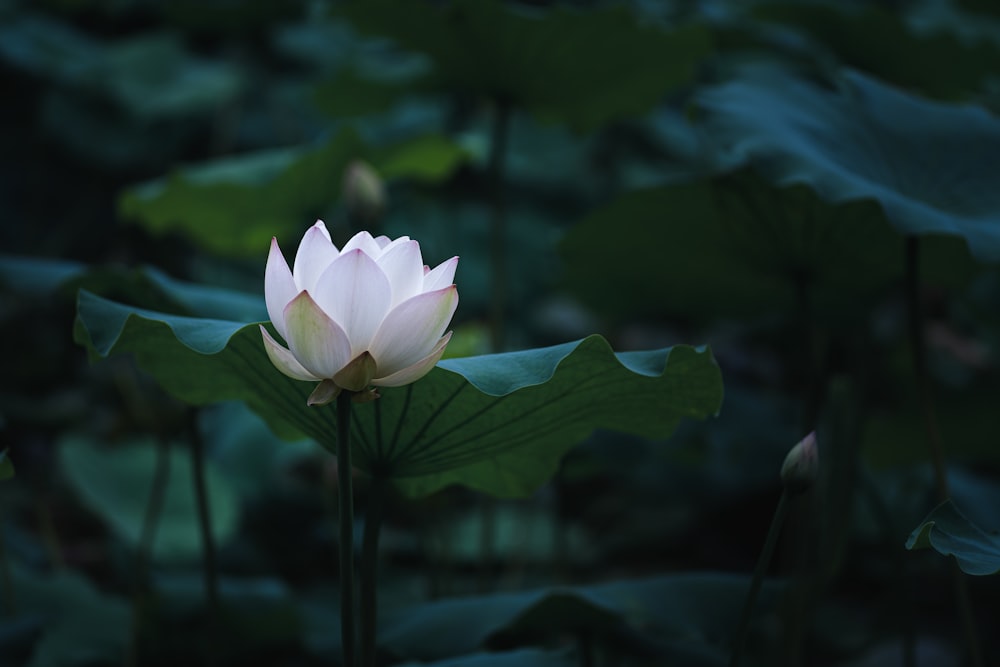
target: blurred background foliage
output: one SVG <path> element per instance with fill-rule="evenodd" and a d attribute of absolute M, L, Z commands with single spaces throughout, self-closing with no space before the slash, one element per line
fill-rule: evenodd
<path fill-rule="evenodd" d="M 721 415 L 704 423 L 686 422 L 666 441 L 599 431 L 567 454 L 553 479 L 528 498 L 498 501 L 452 486 L 413 502 L 394 497 L 387 508 L 380 560 L 380 664 L 501 665 L 724 665 L 754 564 L 781 489 L 777 475 L 784 453 L 811 429 L 819 432 L 823 473 L 817 487 L 794 502 L 752 626 L 746 665 L 982 665 L 1000 662 L 997 576 L 968 580 L 975 642 L 962 620 L 949 561 L 933 551 L 906 551 L 906 540 L 947 553 L 974 544 L 957 562 L 976 575 L 996 572 L 1000 498 L 1000 272 L 1000 11 L 986 0 L 621 2 L 192 0 L 5 0 L 0 3 L 0 212 L 0 317 L 5 355 L 0 396 L 0 542 L 5 615 L 0 622 L 0 665 L 332 664 L 338 656 L 334 460 L 311 442 L 282 443 L 241 403 L 192 409 L 169 398 L 125 356 L 93 365 L 71 336 L 78 288 L 132 305 L 181 315 L 213 309 L 246 322 L 262 319 L 262 276 L 271 235 L 289 252 L 317 217 L 343 242 L 362 222 L 341 191 L 349 166 L 363 159 L 384 179 L 388 202 L 364 223 L 376 233 L 417 237 L 429 264 L 460 255 L 453 356 L 557 344 L 600 332 L 620 351 L 709 342 L 727 387 Z M 951 502 L 922 523 L 939 499 L 907 321 L 916 304 Z M 207 479 L 219 573 L 220 613 L 205 598 L 192 477 Z M 150 490 L 165 489 L 157 523 L 150 522 Z M 207 450 L 204 471 L 191 467 L 191 442 Z M 358 510 L 365 515 L 365 481 L 359 479 Z"/>

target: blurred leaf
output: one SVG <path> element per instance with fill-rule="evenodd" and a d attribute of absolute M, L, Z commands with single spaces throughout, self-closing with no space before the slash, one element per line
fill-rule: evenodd
<path fill-rule="evenodd" d="M 720 653 L 737 622 L 739 610 L 749 587 L 749 578 L 741 575 L 689 572 L 582 586 L 544 588 L 535 590 L 443 599 L 415 605 L 386 614 L 379 631 L 379 644 L 398 655 L 433 660 L 466 654 L 496 643 L 542 641 L 567 634 L 583 634 L 595 637 L 613 635 L 621 623 L 633 626 L 658 642 L 680 641 L 688 644 L 688 654 L 698 654 L 691 645 L 703 646 L 702 656 Z M 767 585 L 762 599 L 773 598 L 774 586 Z M 679 651 L 678 647 L 665 643 L 660 647 L 667 652 Z M 707 659 L 694 663 L 699 665 L 713 662 Z M 632 651 L 643 649 L 637 641 Z"/>
<path fill-rule="evenodd" d="M 12 461 L 10 458 L 8 449 L 4 448 L 3 450 L 0 450 L 0 481 L 10 479 L 15 476 L 15 469 Z"/>
<path fill-rule="evenodd" d="M 0 285 L 12 292 L 33 297 L 46 297 L 87 271 L 87 266 L 79 262 L 49 258 L 0 255 Z"/>
<path fill-rule="evenodd" d="M 469 0 L 440 4 L 393 0 L 365 0 L 339 4 L 336 11 L 362 32 L 391 38 L 403 48 L 428 55 L 435 66 L 426 81 L 432 87 L 449 91 L 459 91 L 519 105 L 546 119 L 564 122 L 581 131 L 592 130 L 614 118 L 640 114 L 652 107 L 669 90 L 688 81 L 701 60 L 707 56 L 710 46 L 707 30 L 699 26 L 686 26 L 669 32 L 640 23 L 631 10 L 618 6 L 582 11 L 559 8 L 534 13 L 492 0 Z"/>
<path fill-rule="evenodd" d="M 397 667 L 571 667 L 580 663 L 564 650 L 548 650 L 527 648 L 508 652 L 480 653 L 461 656 L 439 661 L 401 664 Z"/>
<path fill-rule="evenodd" d="M 708 349 L 679 346 L 656 351 L 615 353 L 601 337 L 594 336 L 574 343 L 520 352 L 445 360 L 419 383 L 396 389 L 385 389 L 377 405 L 358 406 L 352 424 L 357 466 L 365 471 L 381 470 L 412 495 L 426 494 L 450 484 L 461 484 L 500 496 L 527 495 L 554 473 L 562 455 L 596 428 L 614 429 L 651 437 L 667 437 L 683 417 L 704 418 L 717 412 L 722 398 L 721 375 Z M 127 307 L 81 291 L 75 337 L 96 357 L 128 352 L 171 393 L 191 403 L 200 404 L 236 399 L 244 401 L 284 437 L 306 434 L 332 450 L 336 442 L 335 410 L 308 408 L 305 401 L 313 386 L 281 375 L 266 358 L 257 324 L 174 316 Z"/>
<path fill-rule="evenodd" d="M 149 497 L 153 484 L 157 459 L 156 445 L 149 440 L 104 448 L 85 438 L 71 437 L 62 441 L 59 449 L 61 468 L 85 504 L 108 524 L 118 537 L 134 548 L 140 541 Z M 175 444 L 169 451 L 169 475 L 164 502 L 157 527 L 153 553 L 157 559 L 187 560 L 200 556 L 201 546 L 189 450 Z M 231 486 L 210 461 L 205 461 L 206 481 L 213 528 L 217 542 L 223 543 L 235 534 L 239 517 L 239 499 Z"/>
<path fill-rule="evenodd" d="M 155 233 L 180 230 L 207 249 L 225 255 L 264 254 L 272 236 L 280 237 L 325 214 L 339 198 L 342 174 L 352 160 L 365 159 L 387 178 L 434 182 L 446 178 L 465 158 L 465 151 L 441 137 L 423 136 L 388 147 L 369 147 L 352 131 L 344 130 L 319 147 L 269 150 L 225 159 L 176 171 L 166 178 L 145 183 L 126 191 L 119 200 L 119 211 L 124 218 L 138 222 Z"/>
<path fill-rule="evenodd" d="M 868 201 L 829 205 L 803 186 L 775 189 L 748 172 L 738 172 L 709 181 L 672 185 L 626 193 L 589 216 L 568 232 L 560 246 L 567 265 L 566 281 L 590 306 L 605 314 L 636 319 L 666 315 L 700 318 L 748 317 L 795 308 L 805 292 L 815 316 L 831 324 L 843 321 L 845 313 L 868 313 L 866 306 L 902 276 L 903 240 L 886 223 L 880 211 Z M 975 267 L 959 241 L 928 239 L 927 279 L 956 284 L 968 279 Z M 593 270 L 597 267 L 629 267 L 628 271 Z"/>
<path fill-rule="evenodd" d="M 81 576 L 64 570 L 45 575 L 35 574 L 14 566 L 12 570 L 15 596 L 17 600 L 19 613 L 42 616 L 45 620 L 43 633 L 26 667 L 79 666 L 98 664 L 120 660 L 124 650 L 129 626 L 129 613 L 125 601 L 108 596 L 96 590 L 91 583 Z"/>
<path fill-rule="evenodd" d="M 987 533 L 969 521 L 955 506 L 951 500 L 947 500 L 933 510 L 919 526 L 910 535 L 906 544 L 907 549 L 919 549 L 932 548 L 945 556 L 954 555 L 961 569 L 968 574 L 977 575 L 988 575 L 1000 572 L 1000 532 Z"/>
<path fill-rule="evenodd" d="M 838 90 L 829 90 L 774 69 L 750 69 L 743 78 L 705 91 L 698 100 L 707 113 L 703 131 L 728 152 L 732 163 L 751 162 L 778 184 L 806 183 L 826 200 L 837 202 L 872 199 L 880 204 L 892 225 L 902 234 L 957 234 L 966 240 L 973 255 L 982 261 L 1000 261 L 1000 191 L 994 180 L 995 155 L 1000 151 L 1000 121 L 981 108 L 943 104 L 915 97 L 856 72 L 844 70 Z"/>
<path fill-rule="evenodd" d="M 792 3 L 761 4 L 752 11 L 755 18 L 794 26 L 805 32 L 812 43 L 820 42 L 830 48 L 845 65 L 862 70 L 906 88 L 936 97 L 953 99 L 967 96 L 978 89 L 985 80 L 1000 73 L 1000 48 L 984 41 L 969 45 L 957 36 L 943 32 L 920 35 L 910 30 L 901 14 L 875 5 L 860 9 L 842 4 Z"/>

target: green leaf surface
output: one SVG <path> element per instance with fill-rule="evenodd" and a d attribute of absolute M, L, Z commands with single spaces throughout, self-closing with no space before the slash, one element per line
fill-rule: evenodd
<path fill-rule="evenodd" d="M 701 26 L 688 26 L 669 31 L 640 23 L 632 11 L 619 5 L 585 11 L 558 8 L 543 12 L 531 12 L 492 0 L 461 1 L 435 5 L 405 0 L 365 0 L 340 4 L 336 11 L 364 33 L 389 37 L 406 49 L 426 54 L 434 64 L 428 83 L 435 88 L 472 94 L 509 102 L 530 110 L 541 118 L 562 121 L 580 131 L 592 130 L 617 117 L 640 114 L 651 108 L 669 90 L 689 80 L 699 62 L 709 54 L 708 32 Z"/>
<path fill-rule="evenodd" d="M 466 158 L 466 151 L 442 137 L 433 135 L 421 136 L 386 147 L 367 146 L 354 131 L 342 130 L 319 147 L 266 150 L 181 169 L 164 178 L 144 183 L 124 192 L 119 202 L 119 211 L 125 219 L 137 222 L 155 233 L 180 231 L 211 251 L 227 255 L 261 254 L 265 252 L 272 236 L 282 237 L 331 212 L 340 195 L 340 182 L 346 167 L 355 159 L 367 159 L 386 180 L 406 179 L 433 183 L 448 177 Z"/>
<path fill-rule="evenodd" d="M 611 317 L 680 316 L 707 319 L 730 316 L 749 317 L 796 308 L 805 293 L 817 317 L 834 324 L 843 322 L 846 313 L 866 314 L 869 305 L 902 276 L 903 241 L 872 202 L 826 203 L 804 186 L 776 188 L 744 170 L 702 182 L 675 184 L 625 193 L 611 203 L 595 211 L 566 234 L 560 248 L 567 265 L 566 283 L 593 308 Z M 927 281 L 955 285 L 969 279 L 975 267 L 961 241 L 945 237 L 927 238 L 924 269 Z M 594 271 L 594 266 L 629 266 L 628 271 Z"/>
<path fill-rule="evenodd" d="M 676 656 L 683 651 L 689 655 L 716 656 L 735 627 L 740 607 L 749 587 L 749 578 L 742 575 L 691 572 L 581 586 L 553 587 L 524 591 L 442 599 L 396 610 L 386 615 L 379 630 L 380 645 L 394 653 L 424 660 L 436 660 L 472 652 L 483 647 L 517 641 L 537 642 L 572 633 L 609 637 L 622 623 L 642 630 L 661 644 L 659 649 Z M 764 588 L 763 605 L 774 595 L 773 584 Z M 687 643 L 685 650 L 669 642 Z M 710 660 L 682 664 L 713 664 Z M 631 650 L 641 650 L 637 644 Z"/>
<path fill-rule="evenodd" d="M 1000 572 L 1000 533 L 994 531 L 989 533 L 969 521 L 958 509 L 951 500 L 947 500 L 934 509 L 910 535 L 906 543 L 907 550 L 932 548 L 946 556 L 953 555 L 964 572 L 973 575 L 988 575 Z"/>
<path fill-rule="evenodd" d="M 88 439 L 69 437 L 62 441 L 59 450 L 61 468 L 85 505 L 105 521 L 118 537 L 134 548 L 141 539 L 148 500 L 152 488 L 157 458 L 156 445 L 150 440 L 109 447 L 103 447 Z M 175 443 L 168 454 L 169 476 L 153 549 L 154 557 L 161 560 L 192 560 L 201 554 L 201 547 L 189 449 Z M 206 481 L 213 528 L 217 542 L 221 545 L 235 534 L 239 518 L 239 499 L 234 489 L 210 461 L 205 461 Z"/>
<path fill-rule="evenodd" d="M 944 234 L 964 237 L 973 255 L 983 261 L 1000 261 L 1000 188 L 995 187 L 996 156 L 1000 150 L 1000 121 L 980 107 L 942 104 L 917 97 L 850 70 L 844 70 L 835 90 L 827 89 L 773 68 L 749 69 L 742 78 L 708 90 L 699 96 L 699 104 L 707 114 L 703 131 L 729 153 L 728 159 L 737 164 L 750 162 L 778 184 L 804 183 L 826 200 L 837 202 L 871 199 L 879 203 L 892 225 L 903 234 Z"/>
<path fill-rule="evenodd" d="M 721 374 L 708 349 L 679 346 L 654 351 L 614 353 L 603 338 L 595 335 L 580 341 L 537 350 L 445 360 L 418 384 L 384 390 L 378 402 L 356 406 L 352 423 L 354 462 L 361 470 L 389 475 L 409 494 L 422 495 L 451 484 L 461 484 L 503 497 L 529 494 L 553 474 L 562 455 L 598 427 L 655 438 L 668 437 L 682 418 L 704 418 L 717 413 L 722 399 Z M 335 410 L 305 405 L 313 383 L 299 382 L 281 375 L 266 357 L 257 324 L 176 316 L 132 308 L 81 291 L 74 337 L 97 357 L 132 352 L 139 365 L 178 398 L 196 404 L 242 399 L 283 437 L 308 435 L 332 451 L 336 444 Z"/>

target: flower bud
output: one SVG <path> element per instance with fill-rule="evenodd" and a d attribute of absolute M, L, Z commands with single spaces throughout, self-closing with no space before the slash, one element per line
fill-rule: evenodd
<path fill-rule="evenodd" d="M 344 174 L 342 189 L 343 200 L 351 220 L 364 225 L 368 225 L 380 218 L 386 204 L 386 195 L 384 183 L 371 165 L 361 160 L 355 160 L 349 164 Z"/>
<path fill-rule="evenodd" d="M 781 469 L 781 480 L 787 490 L 794 493 L 806 491 L 817 479 L 819 472 L 818 444 L 814 430 L 794 446 L 787 454 Z"/>

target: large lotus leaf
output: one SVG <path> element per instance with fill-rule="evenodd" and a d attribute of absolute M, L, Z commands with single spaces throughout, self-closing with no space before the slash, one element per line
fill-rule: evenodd
<path fill-rule="evenodd" d="M 84 504 L 105 521 L 117 536 L 133 547 L 139 545 L 144 527 L 146 508 L 156 472 L 157 446 L 150 440 L 137 441 L 112 447 L 102 447 L 90 439 L 79 437 L 70 437 L 61 441 L 59 451 L 62 470 Z M 153 548 L 154 558 L 166 560 L 191 560 L 200 555 L 202 550 L 189 449 L 173 445 L 167 455 L 168 476 Z M 212 462 L 205 462 L 209 506 L 215 538 L 221 545 L 235 534 L 239 517 L 239 499 L 234 488 Z"/>
<path fill-rule="evenodd" d="M 968 574 L 977 575 L 988 575 L 1000 572 L 1000 533 L 994 532 L 988 533 L 971 523 L 949 499 L 936 507 L 910 535 L 906 544 L 907 549 L 933 548 L 943 555 L 954 555 L 961 569 Z"/>
<path fill-rule="evenodd" d="M 719 370 L 708 349 L 679 346 L 655 351 L 614 353 L 603 338 L 594 336 L 577 342 L 529 351 L 445 360 L 421 381 L 403 388 L 383 390 L 381 400 L 356 407 L 352 424 L 354 459 L 360 469 L 387 475 L 410 494 L 425 494 L 450 484 L 461 484 L 502 496 L 525 495 L 547 480 L 566 451 L 597 428 L 619 430 L 649 437 L 667 437 L 683 417 L 704 418 L 717 412 L 723 395 Z M 257 324 L 177 316 L 125 306 L 81 291 L 74 337 L 97 357 L 132 352 L 139 365 L 177 397 L 197 405 L 232 399 L 243 400 L 280 434 L 290 437 L 308 435 L 333 450 L 336 443 L 335 411 L 330 408 L 310 408 L 305 404 L 313 383 L 297 382 L 279 373 L 266 357 Z"/>
<path fill-rule="evenodd" d="M 586 585 L 559 587 L 441 599 L 387 612 L 379 626 L 379 643 L 397 655 L 433 660 L 465 654 L 485 647 L 540 640 L 575 633 L 608 638 L 618 632 L 623 623 L 646 634 L 632 636 L 629 648 L 633 651 L 656 651 L 666 664 L 676 659 L 678 664 L 695 665 L 722 664 L 726 639 L 737 625 L 739 611 L 749 588 L 749 577 L 700 571 Z M 767 583 L 762 606 L 775 594 L 775 583 Z"/>
<path fill-rule="evenodd" d="M 559 8 L 543 12 L 531 12 L 492 0 L 466 0 L 441 4 L 396 0 L 358 0 L 337 6 L 337 12 L 365 33 L 389 37 L 406 49 L 429 55 L 434 67 L 429 80 L 433 86 L 502 100 L 526 108 L 543 118 L 563 121 L 579 130 L 591 130 L 616 117 L 640 114 L 653 106 L 670 89 L 689 80 L 699 62 L 709 53 L 708 31 L 699 26 L 688 26 L 669 31 L 640 23 L 634 13 L 621 6 L 582 11 Z"/>
<path fill-rule="evenodd" d="M 513 651 L 478 653 L 461 656 L 433 662 L 410 662 L 401 664 L 397 667 L 570 667 L 579 664 L 578 660 L 564 650 L 550 650 L 525 648 Z"/>
<path fill-rule="evenodd" d="M 815 316 L 832 323 L 843 322 L 845 314 L 868 312 L 865 306 L 903 273 L 903 240 L 886 222 L 880 210 L 868 201 L 829 205 L 803 186 L 776 188 L 744 171 L 705 181 L 671 185 L 629 192 L 593 213 L 567 233 L 560 247 L 567 266 L 566 283 L 599 312 L 618 317 L 679 316 L 699 318 L 756 316 L 768 311 L 788 310 L 808 300 Z M 940 237 L 926 240 L 925 276 L 930 283 L 960 285 L 976 269 L 961 241 Z M 594 266 L 628 266 L 628 271 L 594 271 Z"/>
<path fill-rule="evenodd" d="M 868 72 L 890 82 L 937 97 L 960 98 L 978 89 L 984 81 L 1000 72 L 1000 48 L 986 41 L 970 43 L 949 32 L 937 31 L 933 34 L 918 34 L 910 28 L 902 14 L 875 6 L 861 8 L 840 3 L 835 4 L 778 2 L 763 4 L 754 8 L 752 14 L 757 19 L 790 25 L 806 33 L 811 43 L 822 43 L 836 54 L 843 64 Z"/>
<path fill-rule="evenodd" d="M 267 246 L 272 236 L 299 229 L 303 223 L 326 214 L 339 198 L 341 178 L 348 164 L 355 159 L 366 159 L 386 178 L 435 182 L 445 178 L 465 160 L 466 151 L 440 136 L 421 136 L 387 147 L 370 147 L 353 131 L 343 130 L 317 148 L 272 149 L 178 170 L 167 177 L 139 185 L 125 192 L 119 202 L 120 213 L 125 219 L 134 220 L 156 233 L 179 230 L 212 251 L 230 255 L 257 253 Z"/>
<path fill-rule="evenodd" d="M 844 70 L 837 89 L 828 89 L 772 68 L 749 68 L 743 78 L 709 89 L 698 97 L 705 114 L 704 129 L 737 163 L 749 161 L 778 184 L 805 183 L 827 200 L 838 202 L 871 199 L 879 203 L 894 227 L 903 234 L 946 234 L 964 237 L 975 257 L 984 261 L 1000 261 L 1000 188 L 996 187 L 996 156 L 1000 151 L 1000 121 L 982 108 L 933 102 L 908 94 L 854 71 Z"/>

